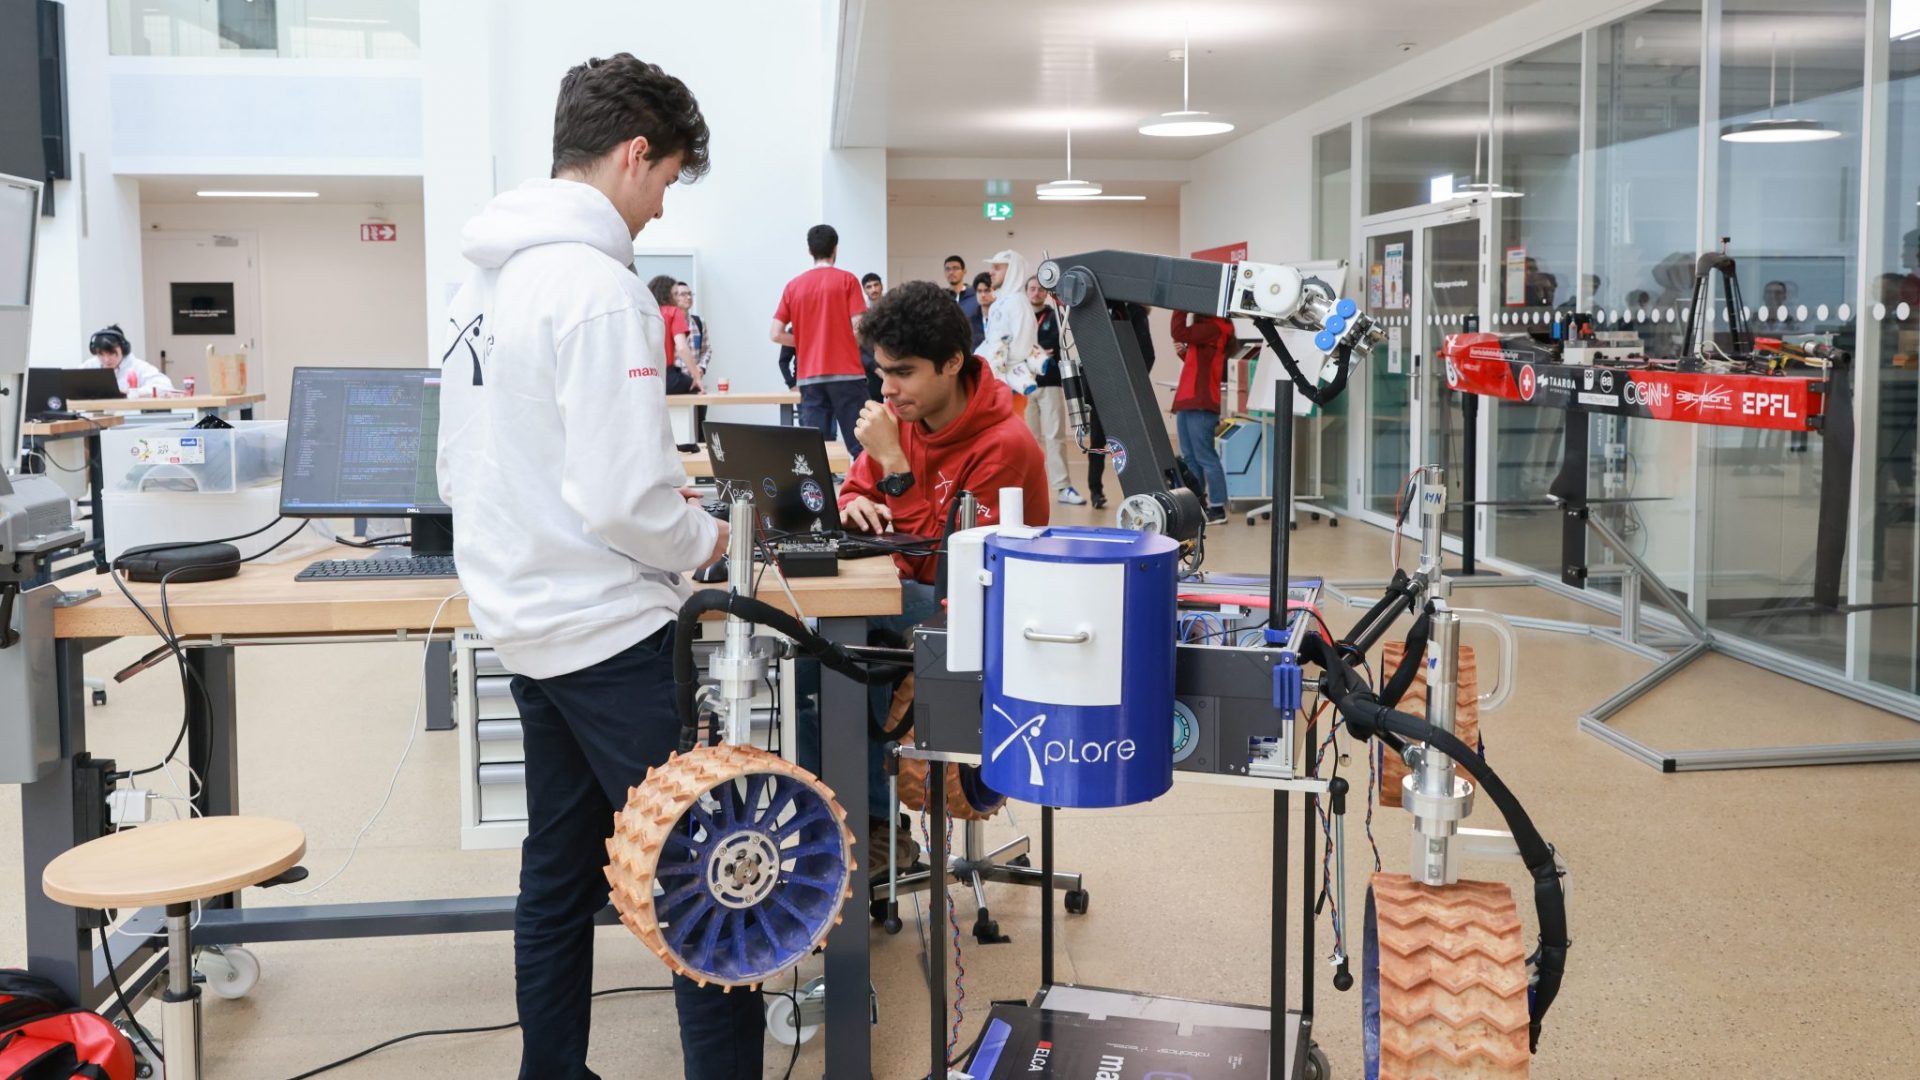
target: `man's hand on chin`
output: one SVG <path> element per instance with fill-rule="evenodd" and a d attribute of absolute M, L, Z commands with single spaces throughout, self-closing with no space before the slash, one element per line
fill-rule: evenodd
<path fill-rule="evenodd" d="M 863 407 L 855 425 L 854 436 L 865 452 L 881 467 L 883 475 L 910 471 L 901 446 L 899 419 L 885 403 L 869 401 Z"/>

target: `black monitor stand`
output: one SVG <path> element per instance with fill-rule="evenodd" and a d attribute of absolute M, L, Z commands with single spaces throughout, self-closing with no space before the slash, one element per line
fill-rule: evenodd
<path fill-rule="evenodd" d="M 422 514 L 411 516 L 411 532 L 410 553 L 414 555 L 451 555 L 453 551 L 453 518 L 451 514 Z"/>

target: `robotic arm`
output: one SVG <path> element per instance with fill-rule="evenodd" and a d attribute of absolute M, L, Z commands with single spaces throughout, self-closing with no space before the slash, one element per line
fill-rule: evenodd
<path fill-rule="evenodd" d="M 1122 301 L 1213 316 L 1251 318 L 1302 393 L 1318 404 L 1330 401 L 1343 391 L 1353 350 L 1384 341 L 1385 332 L 1349 300 L 1338 301 L 1292 266 L 1247 262 L 1232 264 L 1121 251 L 1099 251 L 1042 262 L 1037 278 L 1066 308 L 1073 348 L 1061 350 L 1061 376 L 1072 422 L 1077 429 L 1087 424 L 1089 405 L 1096 407 L 1110 439 L 1119 445 L 1112 461 L 1127 499 L 1121 510 L 1122 525 L 1188 542 L 1199 535 L 1205 516 L 1198 498 L 1181 483 L 1172 448 L 1130 330 L 1123 333 L 1109 316 L 1107 303 Z M 1316 346 L 1333 357 L 1333 378 L 1323 389 L 1302 372 L 1277 332 L 1281 325 L 1316 332 Z"/>

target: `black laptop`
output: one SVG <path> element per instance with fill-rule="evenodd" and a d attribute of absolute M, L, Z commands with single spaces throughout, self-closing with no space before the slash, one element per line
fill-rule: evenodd
<path fill-rule="evenodd" d="M 715 480 L 725 500 L 737 489 L 751 492 L 761 527 L 771 535 L 840 532 L 840 520 L 824 437 L 815 428 L 733 423 L 707 421 L 703 430 Z"/>
<path fill-rule="evenodd" d="M 26 373 L 25 392 L 25 412 L 28 420 L 33 421 L 61 418 L 70 413 L 70 403 L 74 401 L 107 400 L 120 398 L 122 394 L 114 372 L 104 368 L 56 368 L 30 367 Z"/>

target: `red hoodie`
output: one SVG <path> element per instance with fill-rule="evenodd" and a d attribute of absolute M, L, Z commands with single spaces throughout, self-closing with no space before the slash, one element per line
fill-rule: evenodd
<path fill-rule="evenodd" d="M 1188 312 L 1174 311 L 1170 329 L 1173 339 L 1186 347 L 1182 371 L 1172 408 L 1174 412 L 1191 411 L 1220 412 L 1222 383 L 1225 353 L 1235 337 L 1231 321 L 1212 316 L 1190 316 Z"/>
<path fill-rule="evenodd" d="M 916 536 L 941 536 L 949 506 L 962 489 L 972 491 L 979 504 L 978 525 L 998 524 L 998 496 L 1002 487 L 1023 488 L 1026 525 L 1044 525 L 1049 521 L 1050 493 L 1041 450 L 1023 419 L 1013 413 L 1011 391 L 981 363 L 967 382 L 968 401 L 960 417 L 936 433 L 929 433 L 922 422 L 901 425 L 901 447 L 915 481 L 902 497 L 885 496 L 877 487 L 884 474 L 877 460 L 864 452 L 852 463 L 837 498 L 842 508 L 859 495 L 889 506 L 896 532 Z M 937 559 L 894 557 L 902 575 L 932 585 L 937 572 Z"/>

